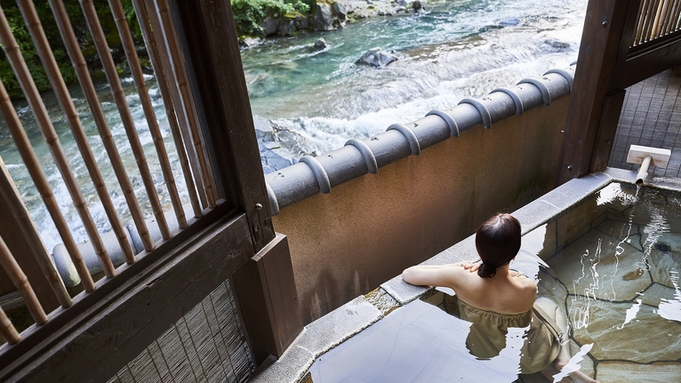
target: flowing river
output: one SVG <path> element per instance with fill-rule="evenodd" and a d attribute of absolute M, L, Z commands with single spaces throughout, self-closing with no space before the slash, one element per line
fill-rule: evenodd
<path fill-rule="evenodd" d="M 294 37 L 276 39 L 242 52 L 243 64 L 254 114 L 272 120 L 290 133 L 282 141 L 295 143 L 293 156 L 297 159 L 302 154 L 322 154 L 343 146 L 349 137 L 368 137 L 381 132 L 394 123 L 407 123 L 423 117 L 432 109 L 450 109 L 465 97 L 483 97 L 498 86 L 510 87 L 527 77 L 539 77 L 549 69 L 566 68 L 577 59 L 586 5 L 586 0 L 459 0 L 451 1 L 428 2 L 425 14 L 389 16 L 365 19 L 332 32 L 307 33 Z M 354 65 L 364 52 L 375 47 L 403 55 L 401 59 L 381 69 Z M 318 38 L 324 38 L 329 48 L 315 52 L 312 47 Z"/>
<path fill-rule="evenodd" d="M 461 0 L 426 3 L 426 13 L 375 17 L 347 24 L 345 28 L 328 32 L 310 32 L 291 37 L 275 38 L 243 51 L 242 58 L 253 113 L 276 124 L 281 145 L 280 154 L 292 162 L 304 154 L 318 155 L 340 147 L 351 137 L 364 138 L 381 132 L 395 122 L 405 123 L 419 119 L 432 109 L 449 109 L 465 97 L 483 97 L 496 87 L 510 87 L 524 78 L 540 76 L 549 69 L 566 68 L 577 59 L 587 0 Z M 49 251 L 61 241 L 4 123 L 0 127 L 0 155 L 5 162 Z M 26 102 L 18 101 L 15 105 L 55 195 L 77 241 L 87 240 L 84 229 Z M 44 101 L 101 233 L 111 229 L 68 127 L 53 94 L 44 94 Z M 122 193 L 117 184 L 86 103 L 78 87 L 72 87 L 72 96 L 123 224 L 130 220 Z M 148 205 L 140 178 L 108 85 L 101 85 L 100 98 L 143 209 Z M 171 209 L 145 119 L 131 80 L 124 79 L 129 105 L 137 124 L 164 208 Z M 186 195 L 160 95 L 153 76 L 148 76 L 147 81 L 182 196 Z M 401 59 L 381 69 L 354 65 L 364 52 L 375 47 L 397 52 Z M 329 46 L 319 52 L 313 49 L 314 42 L 322 37 Z M 264 162 L 265 171 L 273 171 L 272 167 Z"/>

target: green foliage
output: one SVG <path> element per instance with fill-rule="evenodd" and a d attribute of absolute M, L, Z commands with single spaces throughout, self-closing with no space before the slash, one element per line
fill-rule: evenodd
<path fill-rule="evenodd" d="M 0 4 L 28 68 L 39 91 L 49 90 L 51 87 L 30 35 L 25 25 L 22 15 L 14 1 L 0 0 Z M 67 84 L 76 83 L 77 79 L 75 72 L 65 48 L 48 2 L 44 1 L 34 1 L 35 8 L 50 46 L 63 78 Z M 101 64 L 97 58 L 96 51 L 78 0 L 62 0 L 77 38 L 92 74 L 99 73 Z M 114 58 L 119 62 L 124 60 L 120 39 L 107 0 L 94 0 L 94 4 L 110 48 L 114 51 Z M 23 97 L 23 93 L 3 49 L 0 53 L 0 77 L 11 98 Z M 131 0 L 122 0 L 124 11 L 134 39 L 138 45 L 142 42 L 142 35 L 134 11 Z"/>
<path fill-rule="evenodd" d="M 265 35 L 261 25 L 260 25 L 267 15 L 275 14 L 282 15 L 289 13 L 298 12 L 304 14 L 308 14 L 316 0 L 232 0 L 232 7 L 237 29 L 238 35 L 261 36 Z"/>
<path fill-rule="evenodd" d="M 260 25 L 267 15 L 309 14 L 317 0 L 233 0 L 232 7 L 239 35 L 263 36 L 264 32 Z M 0 0 L 0 6 L 6 17 L 29 70 L 39 91 L 50 90 L 50 85 L 30 35 L 25 26 L 23 18 L 14 0 Z M 78 80 L 62 41 L 48 1 L 42 0 L 34 3 L 44 31 L 66 84 L 74 84 Z M 102 77 L 102 68 L 78 0 L 60 0 L 64 5 L 76 36 L 93 78 Z M 115 61 L 119 64 L 118 69 L 122 71 L 127 62 L 122 50 L 120 38 L 108 4 L 108 0 L 93 0 L 94 5 Z M 0 77 L 11 98 L 23 97 L 23 92 L 5 55 L 4 49 L 0 53 Z M 131 0 L 121 0 L 127 21 L 137 45 L 143 45 L 142 35 Z"/>
<path fill-rule="evenodd" d="M 307 14 L 308 13 L 312 10 L 315 3 L 316 3 L 315 0 L 285 0 L 286 3 L 292 5 L 295 10 L 303 14 Z"/>

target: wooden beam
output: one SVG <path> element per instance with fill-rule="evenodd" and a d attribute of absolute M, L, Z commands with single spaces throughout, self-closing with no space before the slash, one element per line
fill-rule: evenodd
<path fill-rule="evenodd" d="M 285 236 L 276 236 L 271 219 L 269 203 L 248 94 L 230 2 L 205 0 L 187 1 L 171 0 L 169 4 L 176 21 L 180 41 L 187 60 L 187 66 L 201 124 L 208 141 L 213 143 L 210 153 L 214 167 L 231 202 L 248 217 L 255 257 L 234 276 L 236 290 L 248 331 L 253 353 L 258 363 L 270 355 L 280 356 L 302 329 L 302 317 L 300 313 L 287 240 Z"/>
<path fill-rule="evenodd" d="M 590 167 L 590 172 L 596 172 L 604 169 L 607 165 L 615 137 L 626 92 L 621 90 L 605 97 L 600 121 Z"/>
<path fill-rule="evenodd" d="M 287 239 L 284 235 L 278 234 L 276 238 L 265 248 L 253 257 L 250 262 L 237 272 L 234 276 L 235 289 L 239 298 L 241 309 L 255 359 L 258 364 L 262 363 L 270 354 L 279 358 L 303 328 L 303 323 L 299 305 Z"/>
<path fill-rule="evenodd" d="M 171 0 L 169 4 L 175 16 L 182 47 L 186 57 L 191 86 L 194 92 L 200 121 L 208 141 L 213 143 L 210 152 L 212 163 L 219 174 L 222 190 L 226 192 L 229 200 L 248 216 L 255 252 L 261 249 L 274 238 L 275 234 L 271 219 L 268 199 L 249 99 L 230 2 L 206 0 L 183 1 Z"/>
<path fill-rule="evenodd" d="M 5 218 L 0 224 L 0 236 L 5 242 L 22 270 L 27 277 L 44 311 L 48 313 L 62 305 L 66 307 L 71 306 L 71 300 L 58 274 L 27 210 L 3 162 L 0 157 L 0 211 L 6 214 Z M 4 295 L 16 289 L 4 271 L 0 269 L 0 295 Z"/>
<path fill-rule="evenodd" d="M 168 241 L 160 245 L 154 253 L 132 265 L 123 266 L 116 278 L 99 281 L 96 291 L 75 297 L 73 307 L 65 311 L 42 327 L 32 327 L 23 334 L 24 339 L 15 346 L 0 348 L 0 381 L 22 380 L 32 382 L 55 381 L 83 382 L 88 381 L 107 381 L 220 284 L 226 280 L 253 256 L 248 223 L 244 214 L 229 219 L 223 212 L 217 212 L 221 219 L 197 231 L 195 226 L 201 225 L 201 220 L 177 235 L 183 237 L 177 242 Z M 180 235 L 188 231 L 193 233 L 189 238 Z M 158 251 L 165 252 L 160 256 L 151 258 Z M 203 218 L 211 221 L 211 213 Z"/>
<path fill-rule="evenodd" d="M 643 50 L 634 55 L 628 57 L 624 65 L 615 78 L 615 88 L 624 89 L 659 73 L 670 68 L 681 65 L 681 32 L 677 32 L 659 43 L 655 44 L 650 48 Z"/>
<path fill-rule="evenodd" d="M 633 20 L 638 9 L 639 0 L 591 0 L 588 5 L 575 75 L 575 79 L 569 107 L 563 144 L 561 150 L 561 164 L 559 181 L 563 183 L 572 178 L 580 177 L 589 171 L 600 123 L 605 97 L 613 91 L 612 86 L 614 74 L 626 57 L 626 52 L 621 51 L 628 46 L 624 38 L 631 35 L 630 29 L 634 28 Z"/>

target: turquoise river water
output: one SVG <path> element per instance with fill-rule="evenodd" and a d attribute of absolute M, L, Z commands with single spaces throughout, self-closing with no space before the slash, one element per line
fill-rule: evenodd
<path fill-rule="evenodd" d="M 430 110 L 452 108 L 464 97 L 482 97 L 495 88 L 512 86 L 523 78 L 540 76 L 549 69 L 568 67 L 577 57 L 587 0 L 463 0 L 429 2 L 425 13 L 370 18 L 347 24 L 345 28 L 333 31 L 302 33 L 294 37 L 276 38 L 242 51 L 243 66 L 254 114 L 272 121 L 281 128 L 279 135 L 293 162 L 305 154 L 321 154 L 340 147 L 351 137 L 364 138 L 381 132 L 394 122 L 404 123 L 421 118 Z M 0 155 L 6 164 L 49 250 L 61 241 L 3 122 L 0 126 Z M 26 102 L 18 101 L 15 105 L 55 195 L 78 242 L 88 238 Z M 62 144 L 101 233 L 110 230 L 106 217 L 59 106 L 53 95 L 48 92 L 42 96 Z M 72 87 L 71 93 L 114 202 L 124 223 L 130 220 L 122 193 L 116 183 L 86 103 L 78 87 Z M 116 140 L 143 208 L 149 205 L 108 85 L 99 86 L 100 97 Z M 131 79 L 123 79 L 126 93 L 142 142 L 148 151 L 148 159 L 164 208 L 171 208 L 143 113 Z M 184 189 L 161 98 L 153 76 L 147 76 L 147 82 L 180 188 Z M 366 51 L 375 47 L 397 52 L 401 59 L 382 69 L 358 66 L 353 63 Z M 318 38 L 324 38 L 329 48 L 315 52 L 311 47 Z"/>

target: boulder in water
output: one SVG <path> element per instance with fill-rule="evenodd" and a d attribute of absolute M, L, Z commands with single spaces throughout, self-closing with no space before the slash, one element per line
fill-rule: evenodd
<path fill-rule="evenodd" d="M 383 51 L 380 47 L 376 47 L 368 50 L 369 51 L 365 52 L 361 58 L 354 63 L 360 65 L 366 65 L 374 67 L 380 68 L 384 67 L 393 62 L 399 59 L 393 52 L 389 52 Z"/>
<path fill-rule="evenodd" d="M 544 40 L 544 45 L 545 44 L 558 51 L 563 50 L 570 48 L 570 43 L 561 41 L 556 39 L 546 39 L 548 40 Z"/>
<path fill-rule="evenodd" d="M 328 45 L 324 39 L 322 38 L 317 39 L 314 44 L 314 49 L 317 50 L 322 50 L 328 47 Z"/>
<path fill-rule="evenodd" d="M 262 167 L 265 174 L 270 173 L 297 163 L 295 157 L 291 151 L 283 146 L 277 134 L 277 127 L 273 122 L 260 117 L 254 114 L 253 118 L 260 154 Z"/>
<path fill-rule="evenodd" d="M 240 42 L 240 46 L 243 48 L 248 48 L 253 47 L 262 43 L 263 39 L 259 37 L 251 37 L 247 36 L 242 40 Z"/>

